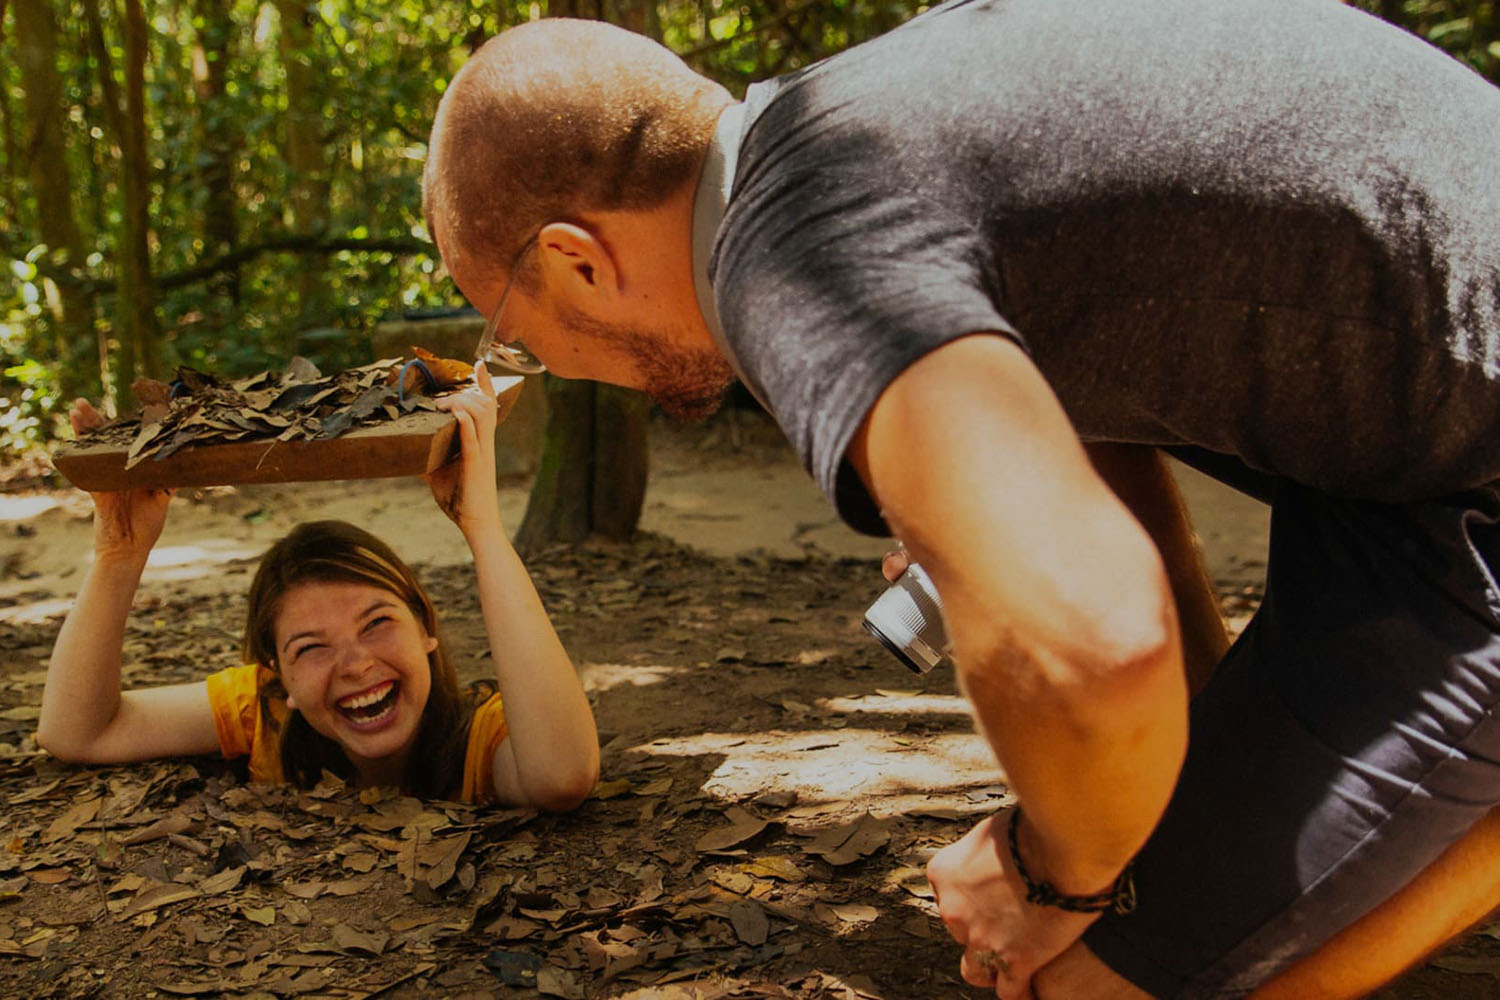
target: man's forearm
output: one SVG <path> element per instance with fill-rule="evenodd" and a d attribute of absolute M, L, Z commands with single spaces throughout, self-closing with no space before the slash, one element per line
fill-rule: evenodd
<path fill-rule="evenodd" d="M 1137 519 L 1155 543 L 1164 563 L 1178 613 L 1184 663 L 1190 692 L 1195 694 L 1205 685 L 1231 643 L 1211 578 L 1204 563 L 1184 502 L 1162 454 L 1155 447 L 1092 442 L 1085 447 L 1096 471 Z"/>
<path fill-rule="evenodd" d="M 960 672 L 982 728 L 1021 801 L 1036 855 L 1025 858 L 1037 875 L 1069 894 L 1090 894 L 1107 888 L 1149 835 L 1169 799 L 1185 753 L 1187 734 L 1186 694 L 1176 639 L 1140 662 L 1123 663 L 1102 671 L 1083 670 L 1070 681 L 1056 678 L 1078 668 L 1026 661 L 1044 655 L 1018 648 L 992 651 L 987 660 L 977 662 L 958 649 Z"/>
<path fill-rule="evenodd" d="M 951 342 L 913 364 L 883 392 L 851 446 L 850 458 L 879 503 L 889 523 L 942 593 L 958 667 L 983 729 L 1022 802 L 1051 879 L 1062 892 L 1093 892 L 1112 881 L 1150 833 L 1171 792 L 1186 749 L 1187 699 L 1175 603 L 1158 548 L 1092 465 L 1054 394 L 1025 353 L 1006 339 L 980 334 Z"/>

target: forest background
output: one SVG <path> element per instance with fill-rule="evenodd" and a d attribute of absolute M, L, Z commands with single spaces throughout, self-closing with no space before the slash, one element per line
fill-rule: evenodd
<path fill-rule="evenodd" d="M 947 676 L 919 685 L 862 632 L 857 621 L 879 585 L 873 553 L 827 554 L 832 517 L 768 422 L 730 420 L 703 429 L 670 427 L 651 467 L 660 492 L 636 543 L 553 547 L 530 564 L 558 628 L 587 677 L 604 741 L 606 782 L 579 812 L 565 819 L 402 811 L 418 804 L 246 788 L 213 761 L 106 770 L 59 766 L 29 742 L 48 654 L 88 536 L 86 500 L 56 489 L 42 515 L 0 524 L 15 543 L 1 554 L 0 797 L 8 804 L 0 868 L 0 994 L 14 997 L 325 993 L 329 975 L 347 995 L 494 994 L 496 984 L 552 976 L 551 995 L 709 996 L 686 987 L 720 977 L 717 995 L 924 997 L 957 994 L 956 952 L 935 916 L 920 865 L 1008 795 Z M 923 8 L 913 0 L 381 0 L 0 0 L 0 490 L 58 485 L 42 458 L 65 429 L 67 400 L 82 394 L 127 408 L 134 377 L 166 377 L 180 364 L 233 377 L 280 366 L 299 353 L 328 371 L 370 361 L 386 322 L 464 309 L 422 227 L 418 186 L 432 114 L 450 77 L 477 46 L 505 27 L 541 16 L 599 17 L 657 37 L 734 93 L 887 30 Z M 227 624 L 240 617 L 249 556 L 302 518 L 347 515 L 418 556 L 471 679 L 489 668 L 464 549 L 445 559 L 418 512 L 441 522 L 418 481 L 252 490 L 179 502 L 168 532 L 213 549 L 214 571 L 188 580 L 170 563 L 147 587 L 126 643 L 133 684 L 178 683 L 238 654 Z M 583 443 L 631 456 L 615 463 L 583 459 L 582 437 L 645 420 L 644 400 L 613 400 L 630 421 L 576 419 L 611 391 L 553 379 L 546 389 L 552 421 L 527 510 L 559 511 L 588 490 L 547 469 L 587 468 L 614 484 L 645 471 L 638 437 Z M 1361 3 L 1497 81 L 1500 35 L 1493 1 L 1367 0 Z M 1491 999 L 1500 976 L 1500 924 L 1493 924 L 1458 951 L 1418 970 L 1381 1000 Z M 1198 521 L 1208 544 L 1237 557 L 1214 568 L 1231 626 L 1242 627 L 1258 600 L 1264 534 L 1237 530 L 1228 542 Z M 708 539 L 745 546 L 756 518 L 777 523 L 781 547 L 713 554 Z M 1218 522 L 1264 526 L 1262 510 Z M 789 502 L 797 482 L 816 507 Z"/>
<path fill-rule="evenodd" d="M 64 429 L 66 401 L 83 394 L 114 405 L 137 375 L 163 376 L 180 364 L 231 376 L 280 366 L 299 353 L 327 371 L 371 360 L 373 326 L 383 320 L 465 308 L 428 239 L 420 212 L 419 181 L 430 122 L 451 75 L 484 40 L 510 25 L 548 15 L 602 18 L 659 39 L 738 96 L 750 82 L 789 71 L 887 30 L 928 5 L 905 0 L 381 0 L 0 0 L 0 428 L 0 459 L 8 465 L 41 451 Z M 1500 74 L 1500 18 L 1489 0 L 1364 0 L 1358 5 L 1425 38 L 1491 79 Z"/>

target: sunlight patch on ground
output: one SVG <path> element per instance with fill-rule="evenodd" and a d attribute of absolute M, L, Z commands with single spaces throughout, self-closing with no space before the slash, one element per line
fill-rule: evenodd
<path fill-rule="evenodd" d="M 262 550 L 260 545 L 247 546 L 242 542 L 222 538 L 191 545 L 160 546 L 152 551 L 143 574 L 143 582 L 179 582 L 208 578 L 222 573 L 225 565 L 234 561 L 259 556 Z M 24 579 L 6 582 L 0 589 L 0 598 L 14 602 L 11 606 L 0 608 L 0 621 L 19 623 L 38 623 L 61 616 L 70 609 L 82 577 L 80 573 L 73 579 L 61 584 L 55 579 L 43 582 L 39 597 L 32 599 L 27 595 L 37 593 L 38 581 Z M 67 588 L 60 596 L 53 588 Z"/>
<path fill-rule="evenodd" d="M 953 715 L 968 716 L 972 714 L 970 704 L 967 699 L 957 695 L 947 695 L 907 691 L 881 690 L 874 694 L 855 697 L 838 697 L 818 700 L 818 705 L 841 714 L 858 714 L 862 713 L 893 714 Z"/>
<path fill-rule="evenodd" d="M 23 624 L 39 624 L 51 618 L 59 618 L 68 612 L 72 606 L 74 600 L 71 596 L 63 598 L 52 598 L 25 603 L 20 603 L 10 607 L 0 608 L 0 622 Z"/>
<path fill-rule="evenodd" d="M 207 540 L 200 544 L 165 546 L 159 546 L 151 552 L 143 578 L 146 581 L 187 581 L 206 577 L 221 572 L 224 565 L 239 560 L 259 557 L 265 549 L 261 544 L 246 545 L 243 540 Z"/>
<path fill-rule="evenodd" d="M 59 505 L 56 499 L 46 495 L 37 494 L 33 495 L 0 495 L 0 522 L 22 521 L 39 515 Z"/>
<path fill-rule="evenodd" d="M 842 728 L 803 732 L 707 733 L 690 737 L 660 739 L 634 749 L 638 752 L 660 756 L 723 755 L 725 759 L 703 784 L 704 792 L 734 801 L 772 791 L 795 791 L 800 801 L 835 801 L 866 796 L 883 797 L 882 812 L 895 805 L 895 798 L 912 793 L 922 798 L 996 784 L 1002 780 L 988 745 L 977 734 L 946 734 L 918 740 L 881 730 Z"/>
<path fill-rule="evenodd" d="M 605 692 L 623 685 L 642 687 L 663 683 L 674 676 L 682 673 L 688 668 L 654 664 L 587 663 L 580 669 L 580 675 L 587 691 Z"/>

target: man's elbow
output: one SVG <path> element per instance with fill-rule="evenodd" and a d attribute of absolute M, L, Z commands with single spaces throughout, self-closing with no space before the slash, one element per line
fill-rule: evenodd
<path fill-rule="evenodd" d="M 1069 626 L 1050 636 L 989 635 L 973 650 L 972 665 L 964 670 L 967 684 L 990 688 L 997 696 L 1017 693 L 1035 698 L 1087 729 L 1104 717 L 1137 703 L 1141 698 L 1175 690 L 1183 684 L 1181 654 L 1174 607 L 1168 592 L 1156 594 L 1148 586 L 1128 599 L 1079 603 L 1068 616 Z"/>
<path fill-rule="evenodd" d="M 1129 621 L 1112 616 L 1103 623 L 1114 631 L 1107 635 L 1100 634 L 1092 650 L 1080 650 L 1073 664 L 1067 693 L 1084 708 L 1104 707 L 1108 710 L 1134 703 L 1146 692 L 1157 692 L 1184 682 L 1180 646 L 1173 610 L 1167 605 L 1157 615 L 1145 610 Z"/>

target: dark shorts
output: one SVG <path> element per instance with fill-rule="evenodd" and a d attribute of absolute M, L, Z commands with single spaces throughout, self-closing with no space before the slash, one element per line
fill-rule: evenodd
<path fill-rule="evenodd" d="M 1172 802 L 1137 862 L 1138 911 L 1102 919 L 1086 934 L 1086 943 L 1110 967 L 1156 997 L 1238 997 L 1310 951 L 1400 888 L 1500 801 L 1500 600 L 1492 567 L 1500 567 L 1500 495 L 1488 488 L 1422 504 L 1395 506 L 1341 500 L 1283 482 L 1269 487 L 1273 515 L 1264 602 L 1192 708 L 1189 753 Z"/>

